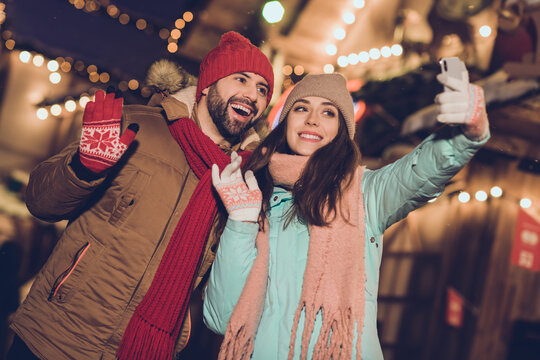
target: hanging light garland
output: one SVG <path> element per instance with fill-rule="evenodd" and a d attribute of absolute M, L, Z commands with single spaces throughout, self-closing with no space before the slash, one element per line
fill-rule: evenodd
<path fill-rule="evenodd" d="M 336 58 L 336 64 L 325 64 L 322 69 L 324 73 L 333 73 L 337 66 L 344 68 L 351 65 L 364 64 L 369 62 L 394 56 L 400 56 L 404 53 L 401 44 L 393 44 L 377 48 L 373 48 L 368 51 L 363 50 L 356 53 L 351 53 L 347 55 L 341 55 Z M 347 34 L 346 27 L 355 23 L 357 19 L 355 12 L 365 7 L 365 0 L 352 0 L 353 9 L 345 11 L 342 15 L 342 19 L 345 25 L 334 29 L 333 35 L 337 42 L 345 39 Z M 299 64 L 294 65 L 290 64 L 285 64 L 282 69 L 283 74 L 288 77 L 293 74 L 300 76 L 304 74 L 304 67 Z M 337 56 L 338 48 L 335 42 L 325 45 L 325 53 L 332 56 Z M 291 83 L 290 79 L 286 83 Z"/>
<path fill-rule="evenodd" d="M 464 189 L 454 191 L 446 195 L 447 199 L 457 195 L 458 201 L 464 204 L 468 203 L 473 199 L 479 202 L 485 202 L 491 199 L 505 199 L 517 204 L 522 208 L 525 209 L 538 206 L 538 204 L 534 204 L 530 198 L 517 196 L 506 191 L 494 184 L 488 191 L 483 189 L 476 190 L 475 192 Z M 434 198 L 428 201 L 429 203 L 433 203 L 446 196 L 443 195 L 436 198 Z M 538 211 L 540 214 L 540 207 Z M 470 195 L 474 193 L 474 196 Z"/>
<path fill-rule="evenodd" d="M 111 18 L 116 19 L 123 25 L 130 25 L 135 26 L 138 30 L 143 31 L 148 34 L 155 34 L 161 39 L 167 41 L 167 50 L 171 53 L 176 53 L 179 49 L 178 42 L 182 35 L 182 31 L 186 25 L 194 20 L 194 16 L 192 12 L 188 11 L 184 12 L 181 18 L 175 19 L 174 26 L 169 29 L 157 24 L 152 23 L 148 20 L 122 10 L 116 5 L 112 4 L 110 0 L 67 0 L 77 9 L 89 13 L 103 14 Z"/>
<path fill-rule="evenodd" d="M 71 57 L 55 57 L 45 55 L 37 51 L 24 48 L 17 48 L 12 31 L 5 29 L 2 33 L 3 45 L 9 51 L 19 51 L 19 60 L 23 63 L 31 63 L 37 67 L 46 66 L 50 72 L 49 79 L 52 85 L 59 84 L 62 80 L 62 73 L 74 73 L 80 76 L 87 77 L 91 83 L 107 85 L 115 84 L 119 91 L 138 91 L 142 97 L 149 97 L 152 92 L 148 87 L 141 87 L 139 81 L 124 74 L 118 73 L 112 74 L 92 64 L 87 65 L 81 60 L 76 60 Z M 112 18 L 117 18 L 120 23 L 125 25 L 132 24 L 139 30 L 150 34 L 157 33 L 160 38 L 167 41 L 167 50 L 172 53 L 178 51 L 178 42 L 187 23 L 194 21 L 194 14 L 189 11 L 184 12 L 181 18 L 176 19 L 171 30 L 157 26 L 142 18 L 135 20 L 135 17 L 121 11 L 108 0 L 68 0 L 76 9 L 91 13 L 105 14 Z M 63 111 L 72 112 L 79 108 L 83 108 L 90 99 L 90 95 L 85 92 L 75 97 L 71 96 L 67 97 L 60 103 L 51 103 L 43 102 L 37 105 L 36 116 L 44 121 L 49 115 L 56 116 L 61 115 Z M 0 29 L 7 19 L 5 2 L 0 2 Z"/>

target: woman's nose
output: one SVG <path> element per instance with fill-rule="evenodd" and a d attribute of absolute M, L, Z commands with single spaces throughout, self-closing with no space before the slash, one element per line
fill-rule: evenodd
<path fill-rule="evenodd" d="M 315 126 L 318 126 L 319 123 L 319 119 L 317 115 L 313 112 L 311 112 L 307 117 L 305 121 L 306 125 L 307 124 Z"/>

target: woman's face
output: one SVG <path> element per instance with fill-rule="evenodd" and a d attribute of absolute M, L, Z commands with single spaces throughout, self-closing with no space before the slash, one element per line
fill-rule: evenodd
<path fill-rule="evenodd" d="M 286 131 L 287 143 L 294 154 L 308 156 L 312 155 L 315 151 L 331 142 L 336 137 L 339 127 L 339 112 L 337 107 L 327 99 L 322 97 L 310 96 L 298 100 L 293 106 L 287 117 L 287 127 Z"/>

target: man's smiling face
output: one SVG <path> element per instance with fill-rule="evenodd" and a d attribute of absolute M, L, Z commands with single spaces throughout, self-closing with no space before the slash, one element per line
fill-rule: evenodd
<path fill-rule="evenodd" d="M 207 88 L 207 105 L 209 113 L 220 134 L 226 138 L 239 137 L 247 131 L 262 115 L 267 106 L 267 96 L 269 89 L 267 81 L 260 75 L 250 72 L 242 72 L 229 75 L 219 80 Z"/>

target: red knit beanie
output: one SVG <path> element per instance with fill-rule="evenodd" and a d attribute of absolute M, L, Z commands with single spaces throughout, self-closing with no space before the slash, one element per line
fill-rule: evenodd
<path fill-rule="evenodd" d="M 251 72 L 264 77 L 270 87 L 267 96 L 268 104 L 272 96 L 274 83 L 273 70 L 268 58 L 255 46 L 246 38 L 233 30 L 222 35 L 219 45 L 213 49 L 206 55 L 201 64 L 197 87 L 196 98 L 197 102 L 200 100 L 203 90 L 220 79 L 237 72 Z"/>

